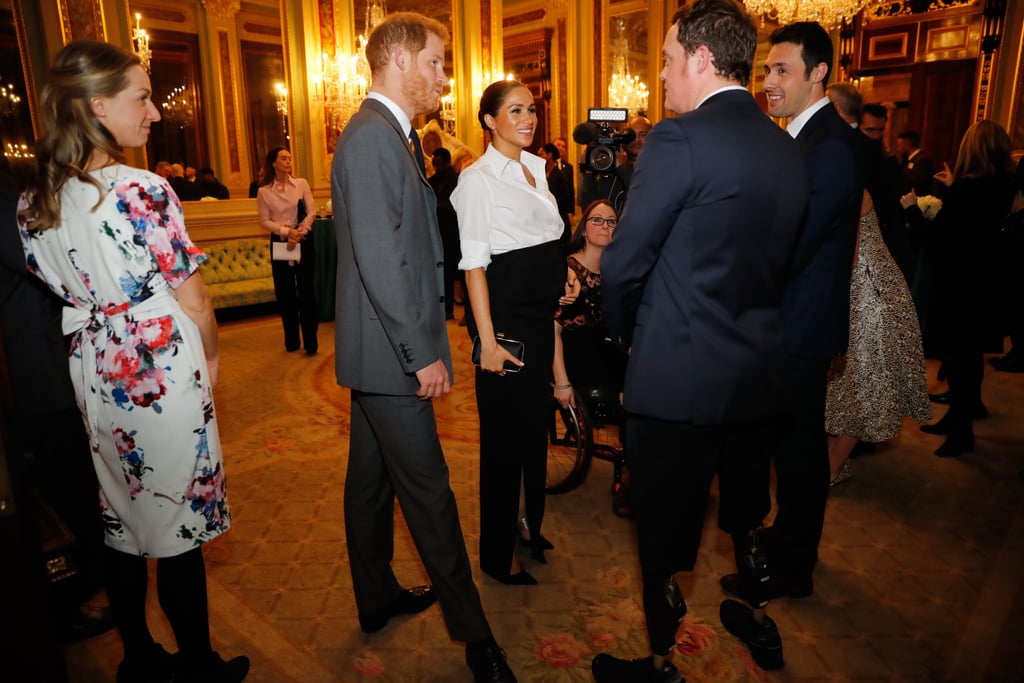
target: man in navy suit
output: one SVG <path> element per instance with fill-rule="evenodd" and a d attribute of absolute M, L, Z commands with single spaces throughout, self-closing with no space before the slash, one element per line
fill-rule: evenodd
<path fill-rule="evenodd" d="M 768 597 L 806 597 L 813 592 L 812 573 L 816 563 L 829 486 L 829 467 L 824 420 L 827 379 L 830 362 L 844 352 L 848 343 L 850 282 L 863 190 L 861 150 L 857 134 L 829 103 L 825 90 L 831 69 L 833 50 L 828 33 L 816 22 L 799 22 L 776 29 L 769 38 L 771 46 L 766 65 L 764 86 L 770 115 L 787 120 L 787 132 L 796 139 L 804 162 L 810 191 L 807 215 L 790 267 L 791 276 L 784 293 L 783 322 L 793 390 L 792 416 L 782 443 L 775 454 L 777 515 L 766 539 L 773 574 Z M 735 574 L 723 577 L 722 586 L 729 593 L 745 593 Z"/>
<path fill-rule="evenodd" d="M 769 479 L 773 424 L 784 409 L 787 379 L 781 311 L 784 282 L 806 203 L 806 180 L 796 144 L 760 110 L 746 86 L 751 73 L 758 35 L 754 19 L 735 0 L 700 0 L 677 11 L 664 42 L 665 106 L 681 115 L 663 120 L 653 127 L 638 157 L 625 210 L 602 260 L 603 309 L 610 331 L 631 349 L 624 390 L 624 407 L 629 413 L 625 444 L 631 458 L 645 615 L 652 656 L 629 661 L 601 654 L 592 661 L 596 681 L 679 681 L 679 673 L 668 660 L 676 630 L 687 608 L 673 575 L 694 569 L 713 475 L 720 480 L 720 527 L 732 535 L 738 554 L 747 558 L 749 531 L 759 526 L 770 508 Z M 763 668 L 782 666 L 781 641 L 773 623 L 766 615 L 755 625 L 748 610 L 744 639 Z"/>

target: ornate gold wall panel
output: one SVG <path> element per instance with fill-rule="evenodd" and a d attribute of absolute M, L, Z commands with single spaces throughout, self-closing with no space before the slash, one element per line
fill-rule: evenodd
<path fill-rule="evenodd" d="M 101 0 L 60 0 L 59 5 L 63 37 L 65 43 L 78 39 L 90 39 L 102 41 L 106 40 L 105 24 Z"/>

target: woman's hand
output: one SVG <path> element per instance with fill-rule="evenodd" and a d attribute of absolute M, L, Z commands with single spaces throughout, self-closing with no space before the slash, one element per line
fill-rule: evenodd
<path fill-rule="evenodd" d="M 298 228 L 289 228 L 288 235 L 288 241 L 287 248 L 290 252 L 295 249 L 297 244 L 302 240 L 302 235 Z"/>
<path fill-rule="evenodd" d="M 951 186 L 953 182 L 953 175 L 950 170 L 948 164 L 944 162 L 943 166 L 944 166 L 943 170 L 935 173 L 933 177 L 943 183 L 947 187 Z"/>
<path fill-rule="evenodd" d="M 913 206 L 917 205 L 917 196 L 913 188 L 910 192 L 904 195 L 900 199 L 900 204 L 903 209 L 907 209 Z"/>
<path fill-rule="evenodd" d="M 555 385 L 554 390 L 554 396 L 563 409 L 571 406 L 576 407 L 575 395 L 571 385 Z"/>
<path fill-rule="evenodd" d="M 513 364 L 519 367 L 526 365 L 494 341 L 490 344 L 486 344 L 481 341 L 480 368 L 484 371 L 504 376 L 506 371 L 504 362 L 509 361 Z"/>
<path fill-rule="evenodd" d="M 575 271 L 571 268 L 567 268 L 567 279 L 565 285 L 565 294 L 559 298 L 559 304 L 563 306 L 572 304 L 578 296 L 581 290 L 581 284 Z"/>

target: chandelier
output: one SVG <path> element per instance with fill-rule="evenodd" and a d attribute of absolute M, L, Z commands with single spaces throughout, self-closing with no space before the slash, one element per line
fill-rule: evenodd
<path fill-rule="evenodd" d="M 751 14 L 762 16 L 762 22 L 766 19 L 774 21 L 781 25 L 804 21 L 816 22 L 829 31 L 837 29 L 844 21 L 849 22 L 863 9 L 869 5 L 874 4 L 878 0 L 744 0 L 747 9 Z"/>
<path fill-rule="evenodd" d="M 443 129 L 446 134 L 453 136 L 455 135 L 455 126 L 456 118 L 455 114 L 456 98 L 454 89 L 455 85 L 455 80 L 450 78 L 449 83 L 448 92 L 440 98 L 440 118 Z"/>
<path fill-rule="evenodd" d="M 22 99 L 16 92 L 13 83 L 6 86 L 0 85 L 0 117 L 5 118 L 13 118 L 18 114 Z"/>
<path fill-rule="evenodd" d="M 649 94 L 648 88 L 637 75 L 630 75 L 628 67 L 628 43 L 625 33 L 625 22 L 621 17 L 616 20 L 616 35 L 611 43 L 612 67 L 612 74 L 608 87 L 608 100 L 610 108 L 628 108 L 630 116 L 646 113 Z"/>
<path fill-rule="evenodd" d="M 275 103 L 276 109 L 281 118 L 282 131 L 285 140 L 289 140 L 288 127 L 288 91 L 283 82 L 275 82 L 274 87 L 276 94 Z"/>
<path fill-rule="evenodd" d="M 177 124 L 179 128 L 183 129 L 191 125 L 194 119 L 194 107 L 190 96 L 189 89 L 186 85 L 178 85 L 165 98 L 161 105 L 163 118 Z"/>
<path fill-rule="evenodd" d="M 150 72 L 150 62 L 152 54 L 149 45 L 149 37 L 147 33 L 140 25 L 141 17 L 141 13 L 135 13 L 136 24 L 132 31 L 132 38 L 135 48 L 135 53 L 139 58 L 142 66 L 147 73 Z"/>
<path fill-rule="evenodd" d="M 371 71 L 365 55 L 366 35 L 359 35 L 356 40 L 357 48 L 353 56 L 336 49 L 334 58 L 330 59 L 326 53 L 321 54 L 320 74 L 314 75 L 314 100 L 323 108 L 327 126 L 331 131 L 340 132 L 359 108 L 366 96 L 371 82 Z M 369 0 L 366 10 L 365 29 L 367 35 L 382 21 L 386 13 L 384 0 Z"/>

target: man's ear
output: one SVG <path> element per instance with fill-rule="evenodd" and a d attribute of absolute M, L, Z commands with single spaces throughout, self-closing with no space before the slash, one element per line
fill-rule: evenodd
<path fill-rule="evenodd" d="M 404 72 L 408 69 L 410 61 L 410 53 L 405 45 L 400 44 L 396 45 L 392 53 L 392 62 L 397 66 L 399 70 Z"/>
<path fill-rule="evenodd" d="M 828 65 L 824 62 L 820 62 L 812 69 L 809 80 L 813 83 L 822 83 L 828 74 Z"/>
<path fill-rule="evenodd" d="M 698 72 L 702 72 L 709 66 L 713 69 L 713 57 L 706 45 L 700 45 L 694 52 L 692 58 L 696 59 Z"/>

